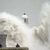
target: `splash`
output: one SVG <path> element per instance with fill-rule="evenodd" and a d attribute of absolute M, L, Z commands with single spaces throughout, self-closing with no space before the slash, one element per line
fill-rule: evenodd
<path fill-rule="evenodd" d="M 43 35 L 41 36 L 40 32 L 41 33 L 41 31 L 43 32 L 46 29 L 46 27 L 44 27 L 46 25 L 46 22 L 42 22 L 42 24 L 38 27 L 35 26 L 33 27 L 33 33 L 32 33 L 32 29 L 27 26 L 25 23 L 23 23 L 21 19 L 19 19 L 15 16 L 9 14 L 9 13 L 5 13 L 4 11 L 3 13 L 0 13 L 0 25 L 1 27 L 0 27 L 0 33 L 4 33 L 7 34 L 7 41 L 6 42 L 7 47 L 16 47 L 17 42 L 21 47 L 28 47 L 29 48 L 29 50 L 33 50 L 34 49 L 34 50 L 37 50 L 38 49 L 38 50 L 45 50 L 45 49 L 48 50 L 48 48 L 47 47 L 41 44 L 41 41 L 40 41 L 42 39 L 42 42 L 44 38 L 42 38 L 42 36 L 45 37 Z M 37 37 L 36 35 L 38 35 Z M 40 34 L 40 36 L 39 35 Z M 41 36 L 41 37 L 40 37 Z M 39 39 L 40 39 L 40 40 Z"/>
<path fill-rule="evenodd" d="M 3 33 L 7 34 L 7 39 L 6 43 L 7 47 L 15 47 L 17 43 L 22 47 L 27 47 L 31 50 L 32 50 L 33 46 L 32 45 L 32 30 L 24 23 L 23 23 L 21 19 L 19 19 L 15 16 L 11 15 L 8 13 L 2 12 L 4 13 L 0 13 L 0 24 L 1 28 L 0 26 L 0 32 Z"/>
<path fill-rule="evenodd" d="M 49 43 L 50 39 L 50 21 L 49 23 L 50 19 L 50 2 L 45 2 L 42 6 L 41 13 L 40 14 L 41 20 L 41 24 L 38 26 L 34 26 L 33 28 L 33 32 L 34 38 L 33 36 L 34 41 L 33 42 L 35 41 L 36 43 L 35 48 L 37 45 L 38 49 L 38 50 L 50 50 L 50 46 L 49 48 L 50 44 L 50 41 Z M 37 50 L 37 49 L 33 48 L 36 50 Z M 33 43 L 33 45 L 34 45 L 34 44 Z M 41 48 L 42 49 L 40 49 L 40 48 Z"/>
<path fill-rule="evenodd" d="M 47 34 L 48 34 L 48 45 L 47 46 L 50 48 L 49 46 L 50 46 L 50 2 L 46 2 L 43 7 L 42 6 L 41 17 L 42 17 L 42 21 L 43 21 L 44 25 L 47 25 L 47 27 L 45 27 L 47 29 L 45 30 L 46 33 L 46 30 L 48 30 Z M 47 23 L 47 24 L 46 24 Z"/>
<path fill-rule="evenodd" d="M 0 33 L 4 33 L 8 35 L 7 38 L 7 39 L 6 43 L 7 47 L 15 47 L 17 43 L 22 47 L 28 47 L 29 49 L 30 50 L 49 50 L 49 48 L 47 47 L 49 47 L 48 43 L 45 42 L 48 42 L 48 22 L 49 14 L 50 10 L 49 12 L 49 7 L 50 5 L 46 2 L 43 6 L 41 12 L 41 14 L 40 14 L 42 18 L 41 19 L 41 23 L 38 27 L 34 26 L 33 28 L 33 32 L 32 33 L 32 29 L 27 26 L 21 19 L 17 19 L 19 18 L 8 13 L 2 12 L 4 13 L 0 13 L 0 27 L 1 25 L 0 29 Z"/>

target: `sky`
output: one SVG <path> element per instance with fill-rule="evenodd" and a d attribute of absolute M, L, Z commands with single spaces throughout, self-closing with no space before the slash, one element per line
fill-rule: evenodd
<path fill-rule="evenodd" d="M 21 18 L 24 12 L 26 13 L 29 19 L 29 25 L 32 27 L 36 25 L 39 25 L 40 23 L 40 14 L 42 6 L 42 4 L 46 1 L 48 0 L 0 0 L 0 12 L 7 12 L 13 15 L 17 16 Z"/>

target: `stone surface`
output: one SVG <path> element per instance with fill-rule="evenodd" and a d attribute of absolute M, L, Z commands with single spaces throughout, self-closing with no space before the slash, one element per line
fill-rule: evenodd
<path fill-rule="evenodd" d="M 17 48 L 0 48 L 0 50 L 30 50 L 26 47 L 19 47 Z"/>
<path fill-rule="evenodd" d="M 6 47 L 6 39 L 7 35 L 5 34 L 0 34 L 0 45 L 2 45 L 2 47 Z"/>

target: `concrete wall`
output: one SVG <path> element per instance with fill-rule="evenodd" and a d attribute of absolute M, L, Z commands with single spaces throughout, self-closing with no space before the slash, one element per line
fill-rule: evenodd
<path fill-rule="evenodd" d="M 0 45 L 1 43 L 2 47 L 6 47 L 6 39 L 7 35 L 1 34 L 0 35 Z"/>

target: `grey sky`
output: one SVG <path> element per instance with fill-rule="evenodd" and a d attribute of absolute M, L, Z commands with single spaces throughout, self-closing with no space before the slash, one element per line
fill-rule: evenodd
<path fill-rule="evenodd" d="M 0 0 L 0 12 L 1 12 L 5 11 L 12 14 L 16 16 L 20 16 L 20 18 L 25 11 L 27 15 L 28 15 L 29 19 L 30 22 L 28 23 L 32 26 L 35 25 L 39 25 L 40 21 L 40 17 L 39 16 L 41 9 L 42 4 L 47 0 Z"/>

